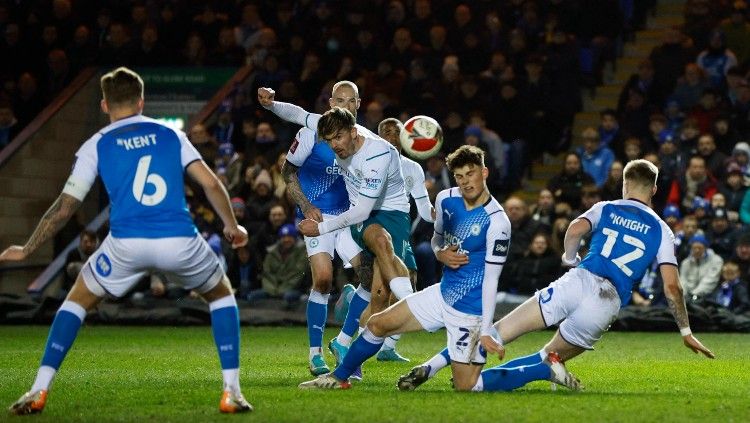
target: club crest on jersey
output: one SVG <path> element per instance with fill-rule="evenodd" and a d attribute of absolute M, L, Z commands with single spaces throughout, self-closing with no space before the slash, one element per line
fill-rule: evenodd
<path fill-rule="evenodd" d="M 413 178 L 412 176 L 408 176 L 406 177 L 405 178 L 405 184 L 407 188 L 407 193 L 411 191 L 411 187 L 412 188 L 414 183 Z"/>
<path fill-rule="evenodd" d="M 540 292 L 539 299 L 540 303 L 544 304 L 550 301 L 554 291 L 554 288 L 550 287 L 551 288 L 545 289 L 546 290 Z"/>
<path fill-rule="evenodd" d="M 507 256 L 510 242 L 509 238 L 504 240 L 496 240 L 494 245 L 492 254 L 495 256 L 503 257 Z"/>
<path fill-rule="evenodd" d="M 111 263 L 107 255 L 102 253 L 97 257 L 96 262 L 96 269 L 99 274 L 104 277 L 109 276 L 112 270 Z"/>
<path fill-rule="evenodd" d="M 312 238 L 310 242 L 310 247 L 313 248 L 317 247 L 319 244 L 319 240 L 316 238 Z"/>
<path fill-rule="evenodd" d="M 479 234 L 481 231 L 481 226 L 478 224 L 473 224 L 470 229 L 470 233 L 475 236 L 479 235 Z"/>

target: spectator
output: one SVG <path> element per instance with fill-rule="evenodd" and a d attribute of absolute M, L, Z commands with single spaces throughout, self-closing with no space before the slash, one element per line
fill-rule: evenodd
<path fill-rule="evenodd" d="M 554 198 L 550 190 L 546 189 L 542 189 L 538 195 L 537 203 L 532 207 L 531 212 L 532 219 L 539 222 L 547 227 L 552 227 L 553 220 L 555 217 L 555 209 Z"/>
<path fill-rule="evenodd" d="M 638 159 L 642 158 L 643 153 L 644 151 L 642 145 L 640 137 L 630 136 L 625 139 L 624 146 L 624 152 L 623 161 L 627 163 L 627 162 Z"/>
<path fill-rule="evenodd" d="M 427 161 L 425 176 L 426 183 L 431 184 L 435 192 L 439 192 L 452 186 L 452 176 L 448 170 L 445 161 L 445 155 L 439 152 L 434 156 L 430 157 Z"/>
<path fill-rule="evenodd" d="M 621 91 L 618 101 L 618 109 L 622 109 L 625 105 L 626 100 L 629 90 L 635 88 L 645 93 L 647 104 L 653 105 L 660 108 L 663 104 L 665 97 L 663 85 L 654 84 L 655 78 L 655 74 L 652 62 L 648 59 L 644 59 L 638 65 L 637 73 L 631 75 Z"/>
<path fill-rule="evenodd" d="M 695 63 L 690 63 L 685 66 L 684 74 L 677 83 L 675 88 L 671 95 L 671 99 L 677 102 L 682 110 L 688 110 L 697 105 L 704 90 L 710 86 L 706 78 L 703 70 Z"/>
<path fill-rule="evenodd" d="M 719 191 L 726 197 L 726 206 L 730 214 L 733 212 L 737 213 L 740 211 L 745 194 L 747 190 L 743 183 L 743 176 L 741 168 L 735 162 L 730 162 L 726 168 L 726 174 L 723 182 L 719 186 Z"/>
<path fill-rule="evenodd" d="M 583 170 L 591 176 L 598 187 L 602 186 L 606 180 L 611 166 L 614 161 L 614 153 L 604 143 L 600 143 L 599 134 L 594 128 L 588 127 L 582 133 L 583 145 L 578 151 L 581 161 Z"/>
<path fill-rule="evenodd" d="M 711 214 L 710 227 L 706 232 L 706 236 L 709 241 L 711 249 L 723 259 L 726 260 L 732 255 L 736 241 L 736 235 L 728 219 L 727 209 L 723 208 L 715 208 Z"/>
<path fill-rule="evenodd" d="M 697 154 L 703 158 L 710 173 L 715 179 L 722 179 L 724 176 L 727 157 L 725 154 L 717 150 L 716 144 L 712 135 L 708 134 L 704 134 L 698 138 Z"/>
<path fill-rule="evenodd" d="M 80 234 L 78 247 L 70 251 L 67 255 L 65 260 L 64 269 L 63 280 L 61 288 L 61 293 L 63 297 L 70 291 L 83 266 L 91 255 L 95 252 L 98 246 L 98 237 L 95 231 L 84 229 Z"/>
<path fill-rule="evenodd" d="M 250 292 L 261 288 L 258 284 L 257 278 L 258 276 L 258 264 L 251 248 L 248 245 L 235 249 L 236 253 L 228 269 L 227 275 L 231 282 L 233 287 L 236 291 L 239 298 L 247 299 Z"/>
<path fill-rule="evenodd" d="M 728 261 L 723 264 L 721 272 L 721 282 L 711 294 L 707 298 L 708 301 L 727 309 L 736 314 L 746 313 L 750 309 L 750 299 L 748 295 L 748 289 L 745 281 L 741 279 L 740 269 L 736 262 Z"/>
<path fill-rule="evenodd" d="M 676 82 L 684 70 L 686 65 L 691 62 L 695 56 L 690 50 L 683 45 L 683 41 L 684 35 L 676 28 L 669 28 L 664 33 L 664 38 L 661 45 L 653 49 L 649 57 L 654 67 L 654 80 L 656 85 L 664 88 L 667 93 L 672 92 Z"/>
<path fill-rule="evenodd" d="M 648 129 L 650 110 L 645 97 L 645 93 L 637 88 L 631 88 L 628 92 L 623 108 L 618 110 L 620 117 L 621 127 L 623 131 L 629 134 L 640 138 L 647 137 L 649 133 Z"/>
<path fill-rule="evenodd" d="M 36 77 L 31 72 L 25 72 L 20 75 L 18 79 L 16 95 L 13 100 L 12 108 L 18 121 L 19 128 L 23 128 L 34 119 L 39 112 L 44 108 L 44 99 L 42 94 L 39 89 Z"/>
<path fill-rule="evenodd" d="M 676 233 L 676 239 L 677 251 L 676 253 L 678 261 L 682 262 L 684 260 L 689 256 L 691 250 L 690 241 L 695 235 L 703 235 L 703 232 L 700 228 L 698 220 L 694 215 L 686 215 L 683 220 L 681 230 Z"/>
<path fill-rule="evenodd" d="M 257 226 L 257 224 L 266 220 L 272 207 L 276 201 L 272 189 L 272 181 L 269 173 L 266 169 L 261 169 L 253 181 L 252 186 L 252 194 L 247 198 L 246 203 L 248 219 L 254 223 L 250 226 Z M 274 234 L 279 225 L 280 224 L 274 228 Z M 288 216 L 284 216 L 284 221 Z"/>
<path fill-rule="evenodd" d="M 14 113 L 10 103 L 6 100 L 0 99 L 0 150 L 7 146 L 20 131 L 20 127 Z"/>
<path fill-rule="evenodd" d="M 743 280 L 747 280 L 750 276 L 750 233 L 742 233 L 738 238 L 734 249 L 734 253 L 729 261 L 736 262 L 740 269 L 740 276 Z"/>
<path fill-rule="evenodd" d="M 190 140 L 193 145 L 198 151 L 205 162 L 210 164 L 214 164 L 218 156 L 218 145 L 214 139 L 209 133 L 204 125 L 199 123 L 193 126 L 190 131 Z"/>
<path fill-rule="evenodd" d="M 733 125 L 731 117 L 725 114 L 721 114 L 714 120 L 711 132 L 715 140 L 718 150 L 726 155 L 730 155 L 734 147 L 741 138 L 739 133 Z"/>
<path fill-rule="evenodd" d="M 574 153 L 568 153 L 565 158 L 563 171 L 554 177 L 548 182 L 547 187 L 554 195 L 556 203 L 566 202 L 572 209 L 576 209 L 580 208 L 581 190 L 582 186 L 587 183 L 594 183 L 593 178 L 584 171 L 581 166 L 581 161 L 578 155 Z"/>
<path fill-rule="evenodd" d="M 680 130 L 677 145 L 681 152 L 687 155 L 695 154 L 693 153 L 697 147 L 697 141 L 701 133 L 697 121 L 692 118 L 686 118 Z"/>
<path fill-rule="evenodd" d="M 678 177 L 684 170 L 687 164 L 687 158 L 683 152 L 678 149 L 677 144 L 678 140 L 670 131 L 665 129 L 659 135 L 659 152 L 658 156 L 660 164 L 660 175 L 667 175 L 670 180 Z"/>
<path fill-rule="evenodd" d="M 730 160 L 738 166 L 743 177 L 743 186 L 750 186 L 750 145 L 745 142 L 739 142 L 734 146 Z"/>
<path fill-rule="evenodd" d="M 727 48 L 726 41 L 726 37 L 723 31 L 717 29 L 711 32 L 709 36 L 709 41 L 708 48 L 700 53 L 696 59 L 696 64 L 706 72 L 711 86 L 718 88 L 723 87 L 727 70 L 738 64 L 735 54 Z"/>
<path fill-rule="evenodd" d="M 718 284 L 723 262 L 722 258 L 709 248 L 708 240 L 702 235 L 696 234 L 690 240 L 690 255 L 680 263 L 680 278 L 686 298 L 695 301 L 707 296 L 712 293 Z"/>
<path fill-rule="evenodd" d="M 558 217 L 553 223 L 552 228 L 552 233 L 550 241 L 550 246 L 555 253 L 561 256 L 564 251 L 564 240 L 565 234 L 571 221 L 570 217 L 566 215 Z"/>
<path fill-rule="evenodd" d="M 533 295 L 536 291 L 542 289 L 548 285 L 550 281 L 557 279 L 561 273 L 561 256 L 556 253 L 550 246 L 549 235 L 542 233 L 534 235 L 530 244 L 522 257 L 518 259 L 518 263 L 514 267 L 516 270 L 515 274 L 511 276 L 512 280 L 509 287 L 511 292 L 529 296 Z"/>
<path fill-rule="evenodd" d="M 678 207 L 674 205 L 669 205 L 664 208 L 662 213 L 662 217 L 667 225 L 669 226 L 673 233 L 677 233 L 677 229 L 679 228 L 681 215 Z"/>
<path fill-rule="evenodd" d="M 715 88 L 706 88 L 701 94 L 699 103 L 691 109 L 687 117 L 694 119 L 698 125 L 699 132 L 703 134 L 711 131 L 713 121 L 720 115 L 721 111 L 719 108 L 719 95 Z"/>
<path fill-rule="evenodd" d="M 281 145 L 277 139 L 275 131 L 269 122 L 260 122 L 257 126 L 256 136 L 254 141 L 256 154 L 263 156 L 267 163 L 273 163 L 277 157 L 280 151 L 285 150 L 286 145 Z"/>
<path fill-rule="evenodd" d="M 699 156 L 694 156 L 690 160 L 685 173 L 674 181 L 670 189 L 670 193 L 668 199 L 668 203 L 678 205 L 685 211 L 691 208 L 696 197 L 709 198 L 717 191 L 717 183 L 713 176 L 709 174 L 706 168 L 705 160 Z"/>
<path fill-rule="evenodd" d="M 616 160 L 612 164 L 606 179 L 601 188 L 601 196 L 602 200 L 607 201 L 617 200 L 622 198 L 623 178 L 623 171 L 624 167 L 622 162 Z"/>
<path fill-rule="evenodd" d="M 746 2 L 735 2 L 733 4 L 729 18 L 725 19 L 720 25 L 720 30 L 725 34 L 727 47 L 735 53 L 738 63 L 743 64 L 747 64 L 750 59 L 750 24 L 746 21 L 747 6 Z"/>
<path fill-rule="evenodd" d="M 252 301 L 267 298 L 283 298 L 287 306 L 291 308 L 297 304 L 301 295 L 301 283 L 308 267 L 304 243 L 299 239 L 296 227 L 292 224 L 285 224 L 278 229 L 278 240 L 269 249 L 263 261 L 262 289 L 249 292 L 248 300 Z"/>
<path fill-rule="evenodd" d="M 530 216 L 528 206 L 526 202 L 517 197 L 510 197 L 505 202 L 503 207 L 511 223 L 511 244 L 508 256 L 508 262 L 510 263 L 524 255 L 532 241 L 534 235 L 540 232 L 548 233 L 550 228 L 540 222 L 535 220 Z"/>

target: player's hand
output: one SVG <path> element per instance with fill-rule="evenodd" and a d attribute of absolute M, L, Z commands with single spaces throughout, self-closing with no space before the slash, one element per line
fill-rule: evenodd
<path fill-rule="evenodd" d="M 504 359 L 505 352 L 505 348 L 493 337 L 488 335 L 480 336 L 480 341 L 481 345 L 488 354 L 497 354 L 500 360 Z"/>
<path fill-rule="evenodd" d="M 236 225 L 235 227 L 225 226 L 223 232 L 227 240 L 232 243 L 232 248 L 237 248 L 242 247 L 246 245 L 248 241 L 248 234 L 245 228 L 240 225 Z"/>
<path fill-rule="evenodd" d="M 707 357 L 712 359 L 716 357 L 713 352 L 707 348 L 696 338 L 691 334 L 683 337 L 684 345 L 692 350 L 697 354 L 701 353 Z"/>
<path fill-rule="evenodd" d="M 306 219 L 314 220 L 314 221 L 318 222 L 322 222 L 323 218 L 322 213 L 319 208 L 316 207 L 311 205 L 311 206 L 304 210 L 303 209 L 303 214 Z"/>
<path fill-rule="evenodd" d="M 275 95 L 275 91 L 270 88 L 262 87 L 258 89 L 258 100 L 261 105 L 265 108 L 270 108 L 273 103 Z"/>
<path fill-rule="evenodd" d="M 0 255 L 0 262 L 5 261 L 21 261 L 27 258 L 27 254 L 24 251 L 23 246 L 13 245 L 4 250 Z"/>
<path fill-rule="evenodd" d="M 318 222 L 311 219 L 306 218 L 299 223 L 298 227 L 300 232 L 304 235 L 309 237 L 313 237 L 321 235 L 318 229 Z"/>
<path fill-rule="evenodd" d="M 467 255 L 458 252 L 458 246 L 454 245 L 442 249 L 437 252 L 436 257 L 440 262 L 449 267 L 453 269 L 457 269 L 461 266 L 469 263 L 469 259 Z"/>
<path fill-rule="evenodd" d="M 580 255 L 576 254 L 576 258 L 572 261 L 568 261 L 566 258 L 566 254 L 564 252 L 561 258 L 561 262 L 564 267 L 576 267 L 581 263 L 581 259 Z"/>

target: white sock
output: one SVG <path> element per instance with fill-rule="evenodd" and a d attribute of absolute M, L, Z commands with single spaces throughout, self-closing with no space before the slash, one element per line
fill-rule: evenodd
<path fill-rule="evenodd" d="M 338 343 L 343 346 L 347 346 L 346 347 L 350 346 L 352 341 L 352 337 L 340 331 L 336 338 Z"/>
<path fill-rule="evenodd" d="M 479 392 L 483 391 L 483 379 L 481 373 L 480 373 L 478 377 L 477 381 L 475 385 L 472 389 L 472 392 Z"/>
<path fill-rule="evenodd" d="M 396 277 L 389 282 L 389 286 L 392 293 L 400 300 L 409 295 L 413 293 L 413 290 L 410 279 L 407 277 Z"/>
<path fill-rule="evenodd" d="M 230 391 L 236 394 L 240 394 L 241 393 L 239 381 L 239 368 L 233 369 L 226 369 L 222 370 L 222 374 L 224 383 L 224 391 Z"/>
<path fill-rule="evenodd" d="M 366 327 L 359 327 L 358 330 L 358 335 L 360 335 L 364 332 L 365 328 Z"/>
<path fill-rule="evenodd" d="M 544 348 L 538 352 L 543 362 L 544 361 L 547 359 L 548 355 L 548 354 Z"/>
<path fill-rule="evenodd" d="M 48 390 L 57 372 L 58 371 L 49 366 L 41 366 L 38 370 L 34 383 L 31 389 L 31 392 L 35 392 L 39 390 Z"/>
<path fill-rule="evenodd" d="M 428 377 L 431 378 L 440 370 L 447 366 L 448 362 L 442 354 L 437 354 L 424 364 L 429 366 L 429 372 Z"/>
<path fill-rule="evenodd" d="M 400 334 L 396 334 L 385 338 L 385 340 L 383 346 L 380 350 L 394 350 L 396 346 L 396 344 L 400 338 L 401 336 Z"/>
<path fill-rule="evenodd" d="M 323 355 L 322 348 L 323 347 L 310 347 L 309 358 L 310 359 L 311 359 L 316 355 Z"/>

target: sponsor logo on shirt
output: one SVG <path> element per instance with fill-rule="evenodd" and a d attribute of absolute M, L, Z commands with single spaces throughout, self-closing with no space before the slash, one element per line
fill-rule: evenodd
<path fill-rule="evenodd" d="M 497 240 L 495 241 L 492 254 L 495 256 L 503 257 L 507 256 L 508 251 L 509 249 L 510 239 L 503 240 Z"/>

